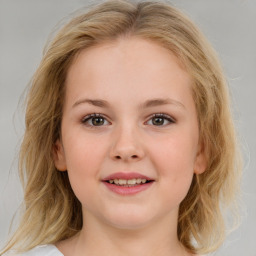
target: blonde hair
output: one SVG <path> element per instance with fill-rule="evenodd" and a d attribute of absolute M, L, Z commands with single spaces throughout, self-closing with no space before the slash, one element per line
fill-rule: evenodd
<path fill-rule="evenodd" d="M 181 243 L 192 253 L 206 253 L 216 250 L 224 240 L 225 230 L 224 219 L 221 208 L 233 201 L 238 190 L 238 183 L 240 175 L 240 159 L 230 107 L 228 87 L 216 55 L 202 34 L 190 20 L 176 9 L 165 3 L 148 1 L 135 3 L 130 1 L 116 0 L 111 0 L 97 5 L 85 13 L 74 18 L 60 30 L 45 52 L 41 63 L 33 78 L 27 100 L 26 121 L 26 129 L 20 152 L 19 170 L 24 189 L 24 213 L 18 229 L 3 251 L 15 247 L 20 251 L 26 251 L 39 244 L 55 243 L 75 235 L 82 227 L 82 212 L 80 203 L 72 191 L 66 172 L 60 172 L 55 168 L 52 155 L 54 144 L 60 135 L 63 100 L 65 92 L 65 79 L 67 71 L 75 57 L 81 50 L 125 36 L 131 36 L 152 41 L 168 49 L 180 59 L 193 81 L 193 94 L 196 106 L 200 131 L 200 135 L 208 161 L 207 170 L 202 174 L 194 176 L 189 192 L 180 205 L 178 224 L 178 237 Z"/>

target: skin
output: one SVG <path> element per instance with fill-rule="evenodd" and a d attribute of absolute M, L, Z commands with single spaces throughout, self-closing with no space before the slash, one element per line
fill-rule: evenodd
<path fill-rule="evenodd" d="M 191 79 L 176 57 L 167 50 L 153 42 L 137 38 L 121 38 L 114 42 L 104 44 L 82 51 L 74 61 L 67 74 L 65 99 L 63 113 L 61 139 L 56 142 L 55 155 L 55 164 L 58 170 L 63 171 L 67 170 L 72 188 L 82 205 L 83 213 L 84 227 L 75 237 L 58 243 L 57 247 L 65 256 L 74 255 L 146 255 L 171 255 L 180 256 L 189 255 L 177 240 L 177 222 L 179 205 L 188 192 L 194 173 L 201 174 L 206 168 L 206 159 L 203 151 L 203 147 L 199 142 L 199 132 L 196 111 L 191 88 Z M 102 181 L 106 176 L 118 172 L 136 172 L 154 179 L 153 184 L 146 190 L 134 195 L 125 196 L 114 193 L 107 188 Z M 99 126 L 95 126 L 91 119 L 84 122 L 87 116 L 94 113 L 100 113 L 103 118 Z M 109 106 L 96 106 L 86 101 L 86 99 L 103 100 L 107 102 Z M 163 105 L 156 101 L 150 106 L 142 106 L 145 102 L 157 98 L 171 101 Z M 173 121 L 161 117 L 159 124 L 152 115 L 162 113 Z"/>

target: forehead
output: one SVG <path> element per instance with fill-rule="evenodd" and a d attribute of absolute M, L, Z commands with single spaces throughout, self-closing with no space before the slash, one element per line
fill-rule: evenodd
<path fill-rule="evenodd" d="M 159 69 L 163 67 L 163 65 L 169 65 L 173 64 L 179 66 L 179 68 L 186 72 L 185 64 L 170 50 L 156 42 L 150 39 L 146 39 L 138 37 L 133 36 L 129 37 L 121 37 L 117 39 L 108 41 L 94 45 L 82 50 L 78 53 L 74 59 L 68 72 L 68 76 L 71 75 L 75 65 L 76 70 L 78 65 L 84 65 L 84 68 L 89 68 L 86 64 L 90 63 L 90 68 L 97 69 L 106 68 L 109 66 L 104 66 L 103 64 L 107 62 L 110 64 L 112 61 L 111 55 L 119 56 L 118 63 L 117 62 L 117 58 L 115 58 L 116 65 L 117 64 L 122 64 L 121 68 L 126 64 L 140 64 L 144 61 L 143 66 L 150 68 L 157 68 Z M 102 66 L 98 63 L 102 61 Z"/>
<path fill-rule="evenodd" d="M 98 45 L 81 51 L 74 60 L 68 71 L 66 82 L 67 90 L 67 94 L 71 93 L 78 97 L 82 89 L 95 94 L 113 95 L 118 92 L 121 92 L 132 95 L 137 94 L 148 96 L 156 91 L 160 94 L 165 94 L 168 86 L 173 87 L 180 86 L 180 90 L 190 88 L 191 79 L 178 58 L 170 51 L 156 43 L 148 40 L 137 38 L 122 38 L 118 40 Z"/>

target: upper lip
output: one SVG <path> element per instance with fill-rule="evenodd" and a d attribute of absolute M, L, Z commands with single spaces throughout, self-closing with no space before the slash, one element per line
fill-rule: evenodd
<path fill-rule="evenodd" d="M 112 174 L 102 179 L 102 181 L 105 181 L 117 179 L 123 179 L 127 180 L 132 179 L 140 179 L 153 180 L 155 180 L 147 176 L 143 175 L 139 173 L 133 172 L 118 172 L 113 174 Z"/>

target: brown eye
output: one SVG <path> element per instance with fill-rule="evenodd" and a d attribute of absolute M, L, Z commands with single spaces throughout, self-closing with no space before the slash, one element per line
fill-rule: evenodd
<path fill-rule="evenodd" d="M 92 124 L 95 126 L 99 126 L 104 124 L 104 118 L 100 117 L 93 117 L 91 120 Z"/>
<path fill-rule="evenodd" d="M 159 117 L 155 117 L 152 119 L 152 123 L 155 125 L 163 125 L 165 120 L 163 119 L 165 118 Z"/>
<path fill-rule="evenodd" d="M 163 114 L 159 113 L 161 114 L 154 114 L 147 123 L 151 125 L 158 126 L 164 126 L 168 125 L 172 123 L 175 123 L 175 120 L 171 117 L 169 115 Z"/>
<path fill-rule="evenodd" d="M 91 114 L 87 116 L 82 120 L 82 123 L 86 125 L 87 126 L 93 127 L 100 126 L 104 126 L 110 123 L 100 114 Z"/>

